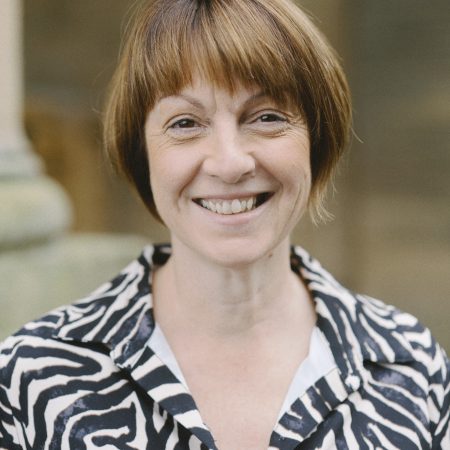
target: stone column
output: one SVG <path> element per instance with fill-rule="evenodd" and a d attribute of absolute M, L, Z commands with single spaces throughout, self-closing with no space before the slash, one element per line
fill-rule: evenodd
<path fill-rule="evenodd" d="M 59 185 L 43 173 L 43 165 L 25 135 L 22 118 L 23 96 L 22 61 L 22 0 L 0 0 L 0 251 L 0 341 L 23 324 L 64 303 L 68 303 L 86 294 L 101 283 L 109 279 L 137 255 L 147 240 L 135 236 L 79 233 L 67 233 L 72 214 L 69 200 Z"/>
<path fill-rule="evenodd" d="M 67 228 L 71 220 L 71 209 L 67 197 L 58 185 L 42 173 L 43 168 L 40 159 L 34 154 L 24 131 L 22 116 L 23 98 L 22 53 L 22 4 L 20 0 L 0 0 L 0 171 L 0 250 L 17 246 L 24 246 L 33 242 L 45 240 Z"/>

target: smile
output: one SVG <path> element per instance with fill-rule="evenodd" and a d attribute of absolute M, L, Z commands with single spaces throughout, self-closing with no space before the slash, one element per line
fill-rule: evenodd
<path fill-rule="evenodd" d="M 244 198 L 226 200 L 220 199 L 195 199 L 194 202 L 206 209 L 218 214 L 227 215 L 244 213 L 255 209 L 267 201 L 273 194 L 267 192 L 260 194 Z"/>

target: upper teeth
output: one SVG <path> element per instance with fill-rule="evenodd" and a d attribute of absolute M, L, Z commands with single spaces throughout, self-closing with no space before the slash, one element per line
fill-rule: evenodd
<path fill-rule="evenodd" d="M 248 198 L 228 200 L 200 200 L 200 204 L 205 208 L 214 212 L 227 215 L 231 214 L 235 214 L 252 210 L 256 204 L 256 196 L 248 197 Z"/>

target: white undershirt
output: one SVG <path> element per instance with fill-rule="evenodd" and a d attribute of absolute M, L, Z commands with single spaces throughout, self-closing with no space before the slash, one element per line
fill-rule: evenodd
<path fill-rule="evenodd" d="M 327 340 L 317 326 L 313 330 L 311 336 L 308 355 L 299 366 L 293 378 L 282 406 L 278 419 L 280 419 L 283 414 L 289 410 L 293 402 L 301 396 L 313 385 L 321 378 L 326 375 L 337 366 Z"/>
<path fill-rule="evenodd" d="M 326 339 L 318 328 L 314 327 L 311 336 L 308 355 L 299 366 L 295 374 L 291 383 L 279 414 L 278 420 L 288 411 L 293 402 L 301 396 L 317 381 L 336 367 L 336 363 L 333 356 Z M 153 332 L 147 344 L 159 358 L 185 386 L 189 390 L 185 379 L 173 353 L 160 327 L 156 324 Z"/>

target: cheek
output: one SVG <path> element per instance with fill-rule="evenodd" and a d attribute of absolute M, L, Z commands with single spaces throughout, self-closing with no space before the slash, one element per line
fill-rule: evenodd
<path fill-rule="evenodd" d="M 276 149 L 272 149 L 266 153 L 266 161 L 265 165 L 267 169 L 284 187 L 290 191 L 305 190 L 309 193 L 311 182 L 311 175 L 310 160 L 309 143 L 301 141 L 300 143 L 296 142 L 287 142 L 283 145 L 278 146 Z"/>
<path fill-rule="evenodd" d="M 149 159 L 150 184 L 156 209 L 164 223 L 169 227 L 173 224 L 173 218 L 172 214 L 175 210 L 174 206 L 177 198 L 177 187 L 175 183 L 178 177 L 174 170 L 175 165 L 170 163 L 168 159 L 160 155 L 149 152 Z"/>
<path fill-rule="evenodd" d="M 160 137 L 153 137 L 150 144 L 147 144 L 147 150 L 149 169 L 150 181 L 150 185 L 152 192 L 154 201 L 158 211 L 165 221 L 164 213 L 165 207 L 169 203 L 173 187 L 171 184 L 171 180 L 176 180 L 175 174 L 173 172 L 175 165 L 171 164 L 170 153 L 166 145 L 161 141 Z"/>
<path fill-rule="evenodd" d="M 193 179 L 195 177 L 197 164 L 195 158 L 192 158 L 192 152 L 186 149 L 160 148 L 150 148 L 148 152 L 149 158 L 150 180 L 152 191 L 154 195 L 156 204 L 160 198 L 166 200 L 170 197 L 172 201 L 176 201 L 183 193 L 185 189 Z"/>
<path fill-rule="evenodd" d="M 309 140 L 303 135 L 297 142 L 290 146 L 287 153 L 288 153 L 289 164 L 287 164 L 286 170 L 288 171 L 287 175 L 292 181 L 294 185 L 297 184 L 301 189 L 306 191 L 309 195 L 311 181 L 310 147 Z"/>

